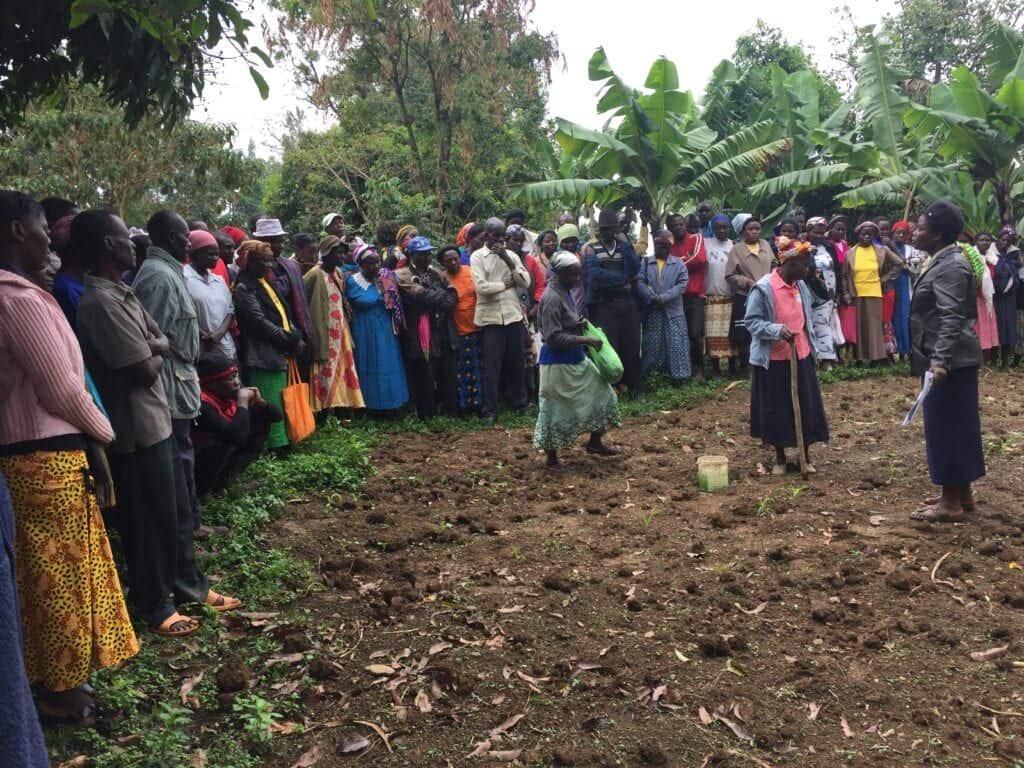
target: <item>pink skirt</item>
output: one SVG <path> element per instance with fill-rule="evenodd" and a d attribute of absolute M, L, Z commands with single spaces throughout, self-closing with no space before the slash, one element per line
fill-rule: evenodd
<path fill-rule="evenodd" d="M 855 305 L 851 304 L 850 306 L 838 306 L 838 314 L 841 332 L 847 344 L 857 344 L 857 310 Z"/>
<path fill-rule="evenodd" d="M 976 329 L 980 345 L 983 350 L 995 348 L 999 346 L 999 341 L 997 323 L 994 310 L 990 310 L 983 297 L 979 295 L 977 299 L 977 311 L 978 317 Z"/>

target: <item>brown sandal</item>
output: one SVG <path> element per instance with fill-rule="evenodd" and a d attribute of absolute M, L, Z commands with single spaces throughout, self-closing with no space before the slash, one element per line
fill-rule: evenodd
<path fill-rule="evenodd" d="M 205 604 L 213 608 L 219 612 L 225 612 L 237 609 L 242 606 L 242 601 L 236 598 L 222 595 L 210 589 L 205 600 Z"/>
<path fill-rule="evenodd" d="M 200 627 L 200 622 L 196 619 L 179 614 L 181 613 L 174 612 L 157 627 L 151 629 L 156 634 L 165 637 L 184 637 L 194 634 Z M 187 626 L 183 629 L 173 629 L 174 625 L 183 624 Z"/>
<path fill-rule="evenodd" d="M 941 509 L 938 504 L 930 506 L 924 506 L 910 514 L 910 520 L 918 522 L 945 523 L 951 523 L 964 522 L 966 519 L 965 511 L 962 507 L 959 513 Z"/>

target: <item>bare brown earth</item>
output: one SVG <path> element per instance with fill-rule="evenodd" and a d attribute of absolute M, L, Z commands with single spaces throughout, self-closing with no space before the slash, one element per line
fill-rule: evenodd
<path fill-rule="evenodd" d="M 778 480 L 762 474 L 768 455 L 745 434 L 749 392 L 743 384 L 693 408 L 628 420 L 612 439 L 624 449 L 622 457 L 595 460 L 577 449 L 566 454 L 571 471 L 561 476 L 546 472 L 526 430 L 396 435 L 374 455 L 375 474 L 360 497 L 309 498 L 292 505 L 276 524 L 275 541 L 311 562 L 325 587 L 303 599 L 310 616 L 285 643 L 291 677 L 302 686 L 306 731 L 278 739 L 268 765 L 479 766 L 791 766 L 1024 765 L 1024 644 L 1024 544 L 1021 520 L 1024 374 L 983 373 L 982 413 L 989 477 L 978 485 L 977 518 L 963 525 L 912 525 L 907 515 L 929 492 L 920 422 L 907 430 L 898 426 L 915 388 L 911 379 L 886 378 L 836 384 L 824 389 L 834 441 L 814 451 L 819 474 L 805 483 L 797 473 Z M 709 452 L 730 458 L 732 486 L 724 495 L 701 494 L 696 487 L 696 457 Z"/>

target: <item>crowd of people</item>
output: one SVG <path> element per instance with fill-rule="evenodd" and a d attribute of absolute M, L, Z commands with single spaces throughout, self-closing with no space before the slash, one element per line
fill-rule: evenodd
<path fill-rule="evenodd" d="M 929 463 L 944 495 L 920 512 L 928 519 L 955 519 L 974 507 L 969 484 L 983 473 L 978 415 L 964 415 L 964 402 L 976 397 L 981 350 L 999 350 L 1002 366 L 1019 363 L 1024 335 L 1024 283 L 1014 229 L 968 236 L 958 210 L 934 205 L 915 222 L 811 216 L 795 209 L 770 233 L 757 215 L 716 213 L 709 202 L 659 223 L 628 210 L 601 209 L 589 238 L 568 213 L 550 229 L 530 230 L 523 210 L 462 226 L 454 243 L 437 247 L 412 224 L 381 222 L 372 243 L 348 231 L 341 213 L 324 214 L 321 233 L 289 233 L 270 215 L 218 230 L 165 209 L 134 229 L 108 210 L 81 210 L 71 201 L 0 191 L 0 460 L 4 553 L 0 605 L 6 649 L 24 648 L 24 660 L 3 659 L 12 687 L 11 711 L 31 711 L 30 681 L 40 715 L 57 721 L 89 722 L 96 709 L 86 682 L 93 669 L 120 665 L 139 650 L 105 526 L 117 531 L 129 604 L 153 633 L 178 639 L 198 631 L 201 620 L 178 611 L 186 603 L 233 611 L 241 602 L 212 590 L 195 557 L 195 539 L 210 533 L 202 523 L 201 498 L 229 482 L 263 451 L 286 451 L 295 438 L 286 393 L 305 382 L 309 412 L 319 415 L 476 415 L 492 426 L 503 408 L 522 414 L 534 400 L 539 406 L 534 443 L 554 469 L 563 465 L 557 453 L 587 433 L 586 451 L 603 457 L 618 452 L 603 436 L 619 423 L 618 396 L 639 397 L 652 373 L 676 381 L 751 370 L 751 435 L 775 449 L 774 474 L 787 472 L 786 449 L 829 440 L 816 367 L 842 363 L 883 365 L 905 356 L 919 374 L 929 368 L 948 394 L 925 403 Z M 610 381 L 588 355 L 610 344 L 621 364 L 621 381 Z M 32 766 L 38 730 L 24 715 L 23 765 Z M 795 372 L 798 419 L 791 396 Z"/>

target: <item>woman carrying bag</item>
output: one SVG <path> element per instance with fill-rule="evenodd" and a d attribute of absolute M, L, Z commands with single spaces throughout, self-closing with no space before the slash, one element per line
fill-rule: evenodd
<path fill-rule="evenodd" d="M 270 245 L 263 243 L 249 245 L 248 241 L 241 246 L 248 252 L 245 266 L 237 280 L 234 297 L 237 319 L 241 334 L 240 361 L 243 367 L 246 384 L 256 388 L 267 402 L 281 407 L 285 414 L 285 421 L 272 424 L 267 441 L 267 447 L 274 450 L 288 447 L 290 443 L 308 435 L 312 414 L 309 408 L 307 386 L 299 382 L 296 360 L 306 349 L 306 337 L 295 323 L 288 305 L 267 279 L 273 256 Z M 298 406 L 303 401 L 306 408 Z"/>

